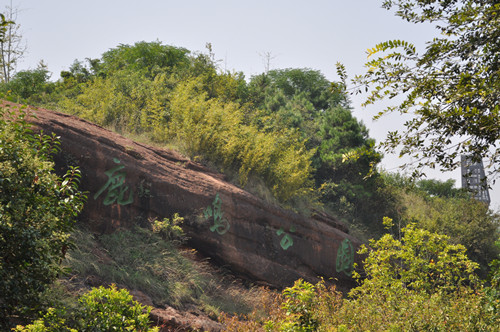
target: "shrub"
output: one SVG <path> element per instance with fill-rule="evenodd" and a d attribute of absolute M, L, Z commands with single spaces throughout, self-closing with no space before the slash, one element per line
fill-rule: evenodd
<path fill-rule="evenodd" d="M 138 302 L 134 301 L 128 291 L 124 289 L 119 290 L 113 285 L 109 288 L 102 287 L 96 288 L 85 294 L 80 299 L 79 319 L 80 325 L 80 331 L 110 331 L 114 330 L 129 331 L 157 331 L 157 328 L 149 329 L 149 314 L 152 308 L 141 306 Z"/>
<path fill-rule="evenodd" d="M 323 282 L 313 285 L 303 281 L 297 281 L 293 287 L 284 290 L 282 296 L 277 296 L 274 306 L 267 311 L 268 318 L 264 320 L 255 315 L 241 318 L 234 317 L 224 320 L 228 331 L 260 330 L 275 331 L 497 331 L 500 324 L 498 308 L 498 262 L 493 264 L 494 273 L 490 287 L 484 289 L 474 274 L 477 264 L 467 259 L 464 246 L 449 244 L 449 237 L 416 228 L 413 223 L 402 229 L 402 239 L 395 239 L 390 235 L 383 236 L 380 240 L 371 242 L 372 249 L 364 248 L 362 253 L 368 255 L 363 264 L 364 276 L 357 274 L 360 285 L 351 291 L 348 298 L 342 299 L 341 294 L 332 287 L 328 289 Z"/>
<path fill-rule="evenodd" d="M 281 331 L 316 331 L 319 325 L 319 321 L 314 316 L 315 312 L 314 309 L 316 294 L 314 285 L 313 285 L 300 279 L 295 282 L 294 286 L 285 289 L 283 292 L 285 302 L 281 305 L 286 314 L 285 319 L 278 324 Z M 270 321 L 266 325 L 266 329 L 272 331 L 278 325 L 274 322 Z"/>
<path fill-rule="evenodd" d="M 0 111 L 0 295 L 0 327 L 7 328 L 11 317 L 25 318 L 40 309 L 41 301 L 40 296 L 46 287 L 56 279 L 61 270 L 59 264 L 70 244 L 69 233 L 73 227 L 74 219 L 81 210 L 86 197 L 78 189 L 80 174 L 78 168 L 70 168 L 63 178 L 59 178 L 53 171 L 52 154 L 58 151 L 58 141 L 56 136 L 34 135 L 25 119 L 26 113 L 22 110 L 11 110 L 6 107 Z"/>
<path fill-rule="evenodd" d="M 25 326 L 17 326 L 15 331 L 36 332 L 43 332 L 110 331 L 158 331 L 158 327 L 150 328 L 149 314 L 152 307 L 146 307 L 133 300 L 128 291 L 124 289 L 118 290 L 114 284 L 109 288 L 101 287 L 93 289 L 79 298 L 79 306 L 75 312 L 71 313 L 74 319 L 68 322 L 64 317 L 67 316 L 66 311 L 52 308 L 42 318 L 37 320 L 32 324 Z"/>
<path fill-rule="evenodd" d="M 183 217 L 180 217 L 178 213 L 175 213 L 171 219 L 165 218 L 161 221 L 156 220 L 156 219 L 152 221 L 152 228 L 154 233 L 161 235 L 163 239 L 171 241 L 174 240 L 180 241 L 182 242 L 185 237 L 184 231 L 182 229 L 180 225 L 183 223 L 184 219 Z"/>

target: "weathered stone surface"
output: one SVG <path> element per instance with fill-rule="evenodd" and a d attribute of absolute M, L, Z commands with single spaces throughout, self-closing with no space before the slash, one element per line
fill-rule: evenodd
<path fill-rule="evenodd" d="M 129 227 L 135 224 L 146 224 L 153 218 L 171 217 L 176 212 L 185 217 L 185 229 L 190 239 L 190 245 L 200 252 L 229 267 L 237 274 L 277 287 L 290 286 L 298 277 L 315 282 L 318 276 L 337 279 L 339 288 L 344 289 L 352 285 L 352 280 L 346 272 L 352 265 L 352 255 L 359 263 L 360 257 L 353 253 L 360 244 L 358 240 L 346 233 L 347 229 L 341 222 L 325 214 L 318 214 L 311 218 L 306 218 L 297 214 L 269 204 L 236 186 L 224 181 L 224 176 L 193 162 L 173 151 L 157 148 L 134 142 L 106 129 L 70 115 L 42 109 L 32 109 L 37 117 L 29 120 L 46 133 L 53 132 L 60 136 L 62 152 L 56 157 L 56 166 L 61 169 L 71 165 L 78 165 L 82 171 L 81 189 L 89 192 L 88 200 L 81 218 L 95 230 L 101 232 L 110 232 L 119 227 Z"/>
<path fill-rule="evenodd" d="M 198 315 L 188 312 L 180 312 L 171 307 L 164 308 L 166 309 L 155 308 L 151 311 L 150 316 L 152 321 L 155 325 L 160 327 L 160 332 L 175 331 L 189 331 L 212 332 L 223 331 L 223 325 L 213 321 L 202 315 Z"/>

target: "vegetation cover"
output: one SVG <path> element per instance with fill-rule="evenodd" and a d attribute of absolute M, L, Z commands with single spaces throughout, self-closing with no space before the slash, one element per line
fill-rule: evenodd
<path fill-rule="evenodd" d="M 132 45 L 121 45 L 106 52 L 98 59 L 87 59 L 85 63 L 77 61 L 66 71 L 62 71 L 60 80 L 51 83 L 46 67 L 41 66 L 34 70 L 18 72 L 9 82 L 0 86 L 8 98 L 57 109 L 77 115 L 125 134 L 164 146 L 174 147 L 192 158 L 222 171 L 230 176 L 238 184 L 270 200 L 306 213 L 309 208 L 320 203 L 335 211 L 341 211 L 340 217 L 369 225 L 374 214 L 379 219 L 388 213 L 382 203 L 384 198 L 378 173 L 374 172 L 367 178 L 368 173 L 381 159 L 381 155 L 374 150 L 374 140 L 369 138 L 367 128 L 352 116 L 347 95 L 335 88 L 320 72 L 309 69 L 293 69 L 273 70 L 246 80 L 241 73 L 219 71 L 209 44 L 209 54 L 193 54 L 186 49 L 165 45 L 160 42 L 139 42 Z M 345 155 L 357 155 L 357 160 L 345 159 Z"/>
<path fill-rule="evenodd" d="M 497 265 L 493 269 L 491 286 L 485 287 L 480 284 L 474 272 L 478 265 L 465 256 L 466 249 L 461 245 L 451 244 L 446 236 L 416 228 L 413 223 L 402 229 L 401 239 L 388 234 L 376 241 L 371 241 L 370 248 L 366 247 L 361 250 L 368 255 L 363 264 L 363 276 L 356 274 L 360 285 L 352 289 L 346 298 L 332 286 L 326 286 L 324 280 L 315 285 L 300 280 L 277 296 L 271 294 L 263 300 L 261 307 L 267 309 L 264 313 L 257 311 L 246 317 L 227 316 L 223 319 L 228 331 L 445 331 L 496 331 L 500 323 L 500 317 L 498 291 L 498 276 L 500 272 Z"/>
<path fill-rule="evenodd" d="M 181 150 L 194 159 L 225 172 L 241 186 L 302 212 L 322 205 L 346 221 L 355 235 L 366 240 L 375 238 L 363 252 L 367 255 L 358 284 L 346 297 L 322 282 L 315 285 L 300 280 L 281 294 L 269 292 L 256 312 L 244 318 L 235 315 L 222 318 L 229 330 L 309 331 L 408 330 L 492 330 L 499 325 L 499 216 L 465 192 L 453 188 L 453 181 L 415 180 L 402 175 L 381 173 L 375 169 L 382 157 L 366 127 L 351 115 L 343 69 L 339 67 L 344 83 L 329 82 L 318 70 L 292 68 L 269 71 L 246 80 L 241 73 L 220 71 L 209 44 L 207 55 L 155 42 L 139 42 L 133 45 L 120 45 L 104 53 L 100 58 L 74 62 L 58 81 L 49 81 L 50 75 L 43 63 L 36 69 L 17 72 L 0 84 L 4 98 L 62 110 L 140 139 Z M 369 62 L 369 71 L 353 81 L 370 92 L 367 103 L 402 93 L 407 97 L 400 105 L 381 112 L 414 112 L 415 118 L 406 124 L 406 131 L 390 133 L 384 145 L 391 151 L 402 145 L 401 155 L 414 155 L 421 165 L 450 169 L 457 166 L 456 157 L 461 153 L 471 153 L 475 160 L 488 151 L 494 170 L 498 163 L 498 151 L 489 149 L 498 141 L 498 1 L 433 1 L 403 0 L 383 2 L 386 8 L 397 8 L 397 15 L 411 22 L 439 22 L 443 37 L 429 42 L 426 53 L 419 55 L 411 44 L 401 41 L 382 42 L 369 51 L 370 56 L 393 51 Z M 98 288 L 81 297 L 80 307 L 69 314 L 44 306 L 43 293 L 61 272 L 60 261 L 70 242 L 73 219 L 81 209 L 86 196 L 77 190 L 79 172 L 73 168 L 61 179 L 52 172 L 51 155 L 57 151 L 57 138 L 44 135 L 33 136 L 23 117 L 24 112 L 2 110 L 0 138 L 0 310 L 2 327 L 12 325 L 12 320 L 34 319 L 40 309 L 43 317 L 17 330 L 59 330 L 79 328 L 111 329 L 104 316 L 112 319 L 116 312 L 140 325 L 112 325 L 121 328 L 150 330 L 140 308 L 123 290 Z M 91 264 L 79 264 L 86 256 L 75 247 L 69 254 L 75 271 L 94 274 L 145 289 L 153 283 L 160 286 L 155 298 L 182 307 L 185 302 L 195 302 L 216 316 L 224 306 L 206 297 L 213 284 L 186 272 L 185 262 L 167 250 L 182 238 L 180 216 L 152 223 L 155 234 L 143 229 L 109 235 L 108 242 L 115 245 L 107 249 L 119 260 L 113 268 Z M 1 15 L 0 41 L 5 42 L 10 22 Z M 167 279 L 179 274 L 187 277 L 173 284 Z M 148 262 L 137 259 L 138 252 L 150 255 Z M 131 246 L 120 251 L 119 243 L 125 241 Z M 463 139 L 455 145 L 452 136 L 461 135 Z M 175 260 L 179 264 L 174 271 L 169 269 Z M 114 303 L 110 312 L 105 303 Z M 127 273 L 132 268 L 138 275 Z"/>
<path fill-rule="evenodd" d="M 499 123 L 500 77 L 499 62 L 500 46 L 500 5 L 497 0 L 449 0 L 445 1 L 397 0 L 384 0 L 381 5 L 387 9 L 395 9 L 395 14 L 408 22 L 433 24 L 441 35 L 427 42 L 425 52 L 419 53 L 413 44 L 400 40 L 392 40 L 380 43 L 367 50 L 369 59 L 366 73 L 353 78 L 353 84 L 358 92 L 365 90 L 369 93 L 365 104 L 373 104 L 380 100 L 403 96 L 403 102 L 385 108 L 376 117 L 393 112 L 413 115 L 405 124 L 405 130 L 389 132 L 383 146 L 389 151 L 398 151 L 401 156 L 406 155 L 414 157 L 417 161 L 412 165 L 416 176 L 422 174 L 422 166 L 439 167 L 445 170 L 454 169 L 460 166 L 460 155 L 467 155 L 476 162 L 486 156 L 491 175 L 498 174 L 500 164 L 498 144 L 500 137 Z M 341 76 L 345 78 L 345 71 L 339 66 Z"/>
<path fill-rule="evenodd" d="M 41 134 L 33 135 L 28 124 L 24 119 L 26 115 L 23 110 L 3 108 L 0 112 L 0 292 L 0 326 L 4 328 L 8 325 L 9 318 L 16 316 L 22 318 L 30 315 L 40 309 L 42 292 L 55 280 L 62 271 L 60 263 L 70 245 L 69 235 L 76 217 L 83 207 L 86 197 L 78 188 L 80 174 L 78 168 L 70 168 L 62 178 L 53 173 L 52 155 L 59 149 L 57 137 Z"/>

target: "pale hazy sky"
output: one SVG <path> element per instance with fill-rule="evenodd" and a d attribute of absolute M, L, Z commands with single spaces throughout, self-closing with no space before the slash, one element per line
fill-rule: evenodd
<path fill-rule="evenodd" d="M 413 43 L 422 51 L 426 42 L 436 36 L 435 30 L 429 25 L 418 25 L 407 23 L 381 7 L 382 0 L 254 0 L 250 1 L 230 0 L 77 0 L 0 0 L 0 11 L 11 3 L 19 12 L 17 20 L 28 47 L 26 55 L 18 69 L 34 69 L 41 59 L 47 64 L 54 80 L 59 78 L 60 71 L 67 69 L 75 59 L 96 58 L 106 51 L 120 44 L 132 44 L 139 41 L 160 41 L 165 44 L 186 48 L 194 52 L 206 52 L 205 44 L 210 42 L 222 69 L 244 72 L 247 78 L 263 72 L 265 68 L 263 54 L 270 53 L 273 58 L 270 64 L 271 69 L 290 68 L 308 68 L 319 70 L 330 80 L 338 80 L 334 64 L 339 61 L 345 65 L 350 76 L 362 73 L 366 56 L 365 51 L 379 42 L 394 39 L 403 39 Z M 352 96 L 353 114 L 369 128 L 371 137 L 381 142 L 388 130 L 400 129 L 404 121 L 397 114 L 375 122 L 370 119 L 383 105 L 362 108 L 360 104 L 363 100 L 361 96 Z M 435 171 L 427 173 L 429 178 L 454 179 L 460 187 L 460 171 L 442 174 Z M 500 182 L 489 192 L 493 202 L 491 208 L 500 210 Z M 382 164 L 387 169 L 393 169 L 401 163 L 396 156 L 386 155 Z"/>

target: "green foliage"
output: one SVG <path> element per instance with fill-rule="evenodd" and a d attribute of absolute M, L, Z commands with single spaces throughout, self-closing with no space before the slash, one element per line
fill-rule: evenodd
<path fill-rule="evenodd" d="M 413 45 L 399 40 L 383 42 L 368 50 L 368 55 L 371 59 L 366 65 L 369 71 L 353 80 L 354 85 L 369 92 L 366 104 L 372 104 L 379 100 L 403 95 L 403 101 L 398 105 L 388 107 L 375 117 L 392 112 L 413 114 L 412 119 L 406 122 L 404 131 L 389 132 L 383 147 L 391 152 L 401 147 L 400 154 L 414 157 L 418 161 L 414 165 L 414 175 L 421 174 L 423 166 L 440 167 L 444 169 L 453 169 L 459 166 L 461 154 L 470 155 L 476 161 L 488 156 L 493 173 L 498 171 L 500 151 L 497 146 L 500 136 L 499 123 L 500 77 L 499 72 L 500 6 L 496 0 L 423 1 L 409 0 L 385 0 L 382 6 L 388 9 L 395 8 L 397 16 L 412 23 L 431 22 L 442 35 L 428 42 L 424 54 L 419 54 Z"/>
<path fill-rule="evenodd" d="M 300 279 L 294 283 L 294 286 L 287 288 L 283 291 L 284 299 L 285 299 L 282 305 L 282 309 L 286 312 L 286 320 L 279 323 L 279 331 L 316 331 L 318 327 L 319 323 L 313 316 L 314 312 L 315 300 L 316 294 L 314 285 L 313 285 Z M 274 331 L 276 326 L 274 322 L 268 322 L 265 330 Z"/>
<path fill-rule="evenodd" d="M 216 99 L 207 99 L 206 93 L 201 92 L 201 80 L 194 80 L 178 86 L 171 95 L 170 102 L 171 117 L 168 126 L 168 133 L 174 139 L 184 144 L 185 151 L 193 156 L 201 154 L 214 163 L 221 163 L 227 167 L 238 167 L 240 184 L 245 185 L 250 173 L 262 176 L 277 198 L 282 201 L 286 201 L 294 197 L 303 195 L 310 191 L 310 175 L 312 171 L 310 159 L 313 152 L 306 150 L 304 142 L 291 132 L 285 130 L 277 133 L 267 133 L 259 131 L 254 125 L 245 125 L 242 109 L 236 103 L 223 103 Z"/>
<path fill-rule="evenodd" d="M 3 42 L 5 39 L 5 35 L 7 31 L 7 27 L 11 24 L 15 23 L 11 21 L 8 21 L 3 13 L 0 13 L 0 42 Z"/>
<path fill-rule="evenodd" d="M 126 289 L 117 290 L 113 284 L 110 288 L 99 287 L 94 289 L 80 297 L 80 303 L 81 307 L 79 311 L 80 331 L 109 331 L 113 330 L 132 331 L 157 331 L 157 328 L 150 329 L 149 315 L 151 308 L 146 308 L 133 300 L 131 296 Z"/>
<path fill-rule="evenodd" d="M 484 309 L 488 314 L 492 316 L 492 323 L 500 321 L 500 252 L 497 258 L 493 260 L 490 264 L 490 272 L 489 281 L 490 285 L 485 288 Z M 500 250 L 500 237 L 496 244 Z"/>
<path fill-rule="evenodd" d="M 235 318 L 223 320 L 228 331 L 257 331 L 264 328 L 270 331 L 496 331 L 499 325 L 497 284 L 492 283 L 492 288 L 483 288 L 473 271 L 477 268 L 477 264 L 468 259 L 463 246 L 451 244 L 448 237 L 416 228 L 414 224 L 403 228 L 401 240 L 387 234 L 377 241 L 372 241 L 369 249 L 365 247 L 360 253 L 367 255 L 363 265 L 363 276 L 357 274 L 359 286 L 351 290 L 348 298 L 342 298 L 342 294 L 333 287 L 326 287 L 323 281 L 315 285 L 302 281 L 297 281 L 293 287 L 284 290 L 282 296 L 270 295 L 272 306 L 263 301 L 263 307 L 267 308 L 268 318 L 263 320 L 256 312 L 245 321 Z"/>
<path fill-rule="evenodd" d="M 450 244 L 448 237 L 420 229 L 411 224 L 404 228 L 401 240 L 396 239 L 390 235 L 383 236 L 380 240 L 371 242 L 372 250 L 363 249 L 362 253 L 369 253 L 363 265 L 364 275 L 360 285 L 349 293 L 351 300 L 345 300 L 339 313 L 341 322 L 353 330 L 453 330 L 470 331 L 479 330 L 492 331 L 499 324 L 490 320 L 493 316 L 485 314 L 480 304 L 483 296 L 482 289 L 474 272 L 478 265 L 468 259 L 463 246 Z"/>
<path fill-rule="evenodd" d="M 70 328 L 67 323 L 65 318 L 67 315 L 66 310 L 62 309 L 49 308 L 47 312 L 43 317 L 36 320 L 31 324 L 25 326 L 19 325 L 12 331 L 37 332 L 76 332 L 79 330 L 72 328 Z"/>
<path fill-rule="evenodd" d="M 58 150 L 58 137 L 41 134 L 34 136 L 25 120 L 26 115 L 23 110 L 11 109 L 7 106 L 0 111 L 0 295 L 0 324 L 4 327 L 8 326 L 9 318 L 15 315 L 23 317 L 39 309 L 41 294 L 48 284 L 54 281 L 61 270 L 59 264 L 70 244 L 69 233 L 73 227 L 74 219 L 82 209 L 86 196 L 77 190 L 81 172 L 76 168 L 70 168 L 62 179 L 53 173 L 52 154 Z"/>
<path fill-rule="evenodd" d="M 359 223 L 371 226 L 374 213 L 380 217 L 387 213 L 386 197 L 382 194 L 382 184 L 374 170 L 375 165 L 381 160 L 381 155 L 374 150 L 374 141 L 368 137 L 368 129 L 352 116 L 345 93 L 333 88 L 334 84 L 328 81 L 320 72 L 307 69 L 272 70 L 268 73 L 253 77 L 249 84 L 249 99 L 258 110 L 250 117 L 260 130 L 267 132 L 278 132 L 283 129 L 294 130 L 304 139 L 306 148 L 314 152 L 311 159 L 314 170 L 313 175 L 320 199 L 329 209 L 352 224 Z"/>
<path fill-rule="evenodd" d="M 454 188 L 455 184 L 455 180 L 451 179 L 443 182 L 435 179 L 421 179 L 416 184 L 417 188 L 423 190 L 428 194 L 432 196 L 445 197 L 453 197 L 460 196 L 465 197 L 466 195 L 462 190 Z"/>
<path fill-rule="evenodd" d="M 72 317 L 68 322 L 65 317 L 69 315 L 63 309 L 57 310 L 51 307 L 43 317 L 37 320 L 32 324 L 25 326 L 18 326 L 13 331 L 40 332 L 45 332 L 108 331 L 158 331 L 158 327 L 150 328 L 149 314 L 152 308 L 143 306 L 134 300 L 126 289 L 122 289 L 118 290 L 114 284 L 109 288 L 101 287 L 95 288 L 79 297 L 79 305 L 74 312 L 71 313 Z"/>
<path fill-rule="evenodd" d="M 173 46 L 163 45 L 159 42 L 143 42 L 138 42 L 133 45 L 121 45 L 106 52 L 102 56 L 100 60 L 91 60 L 92 69 L 97 76 L 107 76 L 123 70 L 130 72 L 143 72 L 149 77 L 153 77 L 159 72 L 165 70 L 172 71 L 189 67 L 191 61 L 188 57 L 189 51 L 183 48 L 178 48 Z"/>
<path fill-rule="evenodd" d="M 465 246 L 450 244 L 447 236 L 416 228 L 414 224 L 410 224 L 402 229 L 402 240 L 395 239 L 392 235 L 387 234 L 377 241 L 370 241 L 370 247 L 374 249 L 370 251 L 365 247 L 360 253 L 369 255 L 363 263 L 364 275 L 363 285 L 350 291 L 351 296 L 356 297 L 376 291 L 380 289 L 393 290 L 397 292 L 421 292 L 429 294 L 437 292 L 455 292 L 463 286 L 473 286 L 477 281 L 473 273 L 478 265 L 467 258 Z M 358 273 L 357 278 L 362 278 Z"/>
<path fill-rule="evenodd" d="M 180 217 L 178 213 L 175 213 L 172 217 L 172 219 L 165 218 L 161 221 L 153 220 L 152 225 L 153 232 L 159 234 L 166 240 L 172 241 L 177 240 L 182 241 L 185 237 L 184 232 L 180 225 L 182 225 L 184 218 Z"/>
<path fill-rule="evenodd" d="M 46 67 L 42 63 L 37 69 L 20 71 L 13 76 L 8 83 L 1 84 L 1 91 L 13 97 L 20 98 L 21 100 L 29 98 L 33 96 L 42 94 L 50 89 L 50 85 L 48 84 L 50 76 Z"/>
<path fill-rule="evenodd" d="M 423 180 L 414 182 L 410 179 L 397 174 L 384 174 L 384 178 L 397 198 L 398 213 L 393 216 L 397 227 L 393 228 L 396 233 L 409 222 L 416 222 L 419 228 L 449 236 L 452 243 L 464 245 L 467 249 L 467 255 L 473 260 L 480 263 L 481 269 L 480 273 L 484 277 L 488 268 L 488 263 L 498 255 L 500 250 L 494 245 L 499 236 L 500 215 L 489 210 L 487 205 L 473 199 L 466 193 L 452 187 L 453 181 Z"/>

